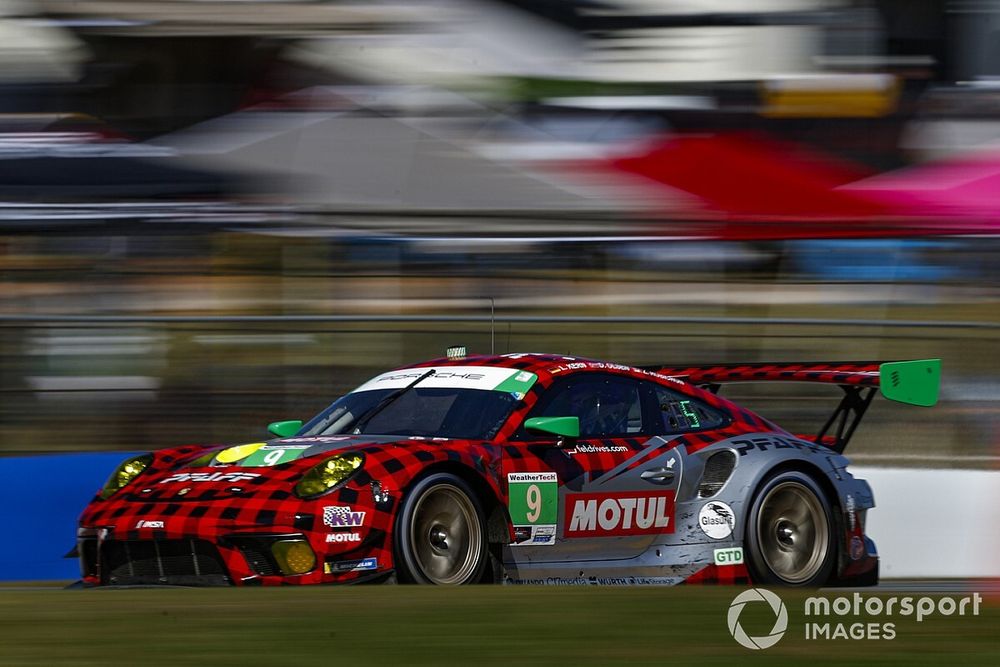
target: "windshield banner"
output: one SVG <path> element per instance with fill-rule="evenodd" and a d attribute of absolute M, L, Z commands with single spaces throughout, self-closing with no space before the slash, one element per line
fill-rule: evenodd
<path fill-rule="evenodd" d="M 537 380 L 536 374 L 516 369 L 481 366 L 446 366 L 434 368 L 435 374 L 426 378 L 417 385 L 418 388 L 462 388 L 499 391 L 515 394 L 520 400 Z M 423 367 L 389 372 L 381 374 L 357 388 L 351 393 L 385 389 L 397 389 L 405 387 L 427 373 L 430 368 Z"/>

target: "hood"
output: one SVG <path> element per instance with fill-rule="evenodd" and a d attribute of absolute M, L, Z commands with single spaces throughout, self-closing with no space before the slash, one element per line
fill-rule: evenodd
<path fill-rule="evenodd" d="M 298 482 L 306 471 L 327 457 L 341 452 L 362 451 L 369 453 L 385 447 L 402 447 L 428 442 L 453 443 L 453 439 L 406 436 L 364 435 L 337 435 L 333 436 L 309 436 L 282 438 L 248 444 L 212 447 L 200 450 L 197 456 L 178 466 L 156 467 L 136 480 L 125 498 L 132 501 L 155 502 L 209 501 L 252 496 L 265 493 L 273 496 L 276 488 L 289 489 Z"/>

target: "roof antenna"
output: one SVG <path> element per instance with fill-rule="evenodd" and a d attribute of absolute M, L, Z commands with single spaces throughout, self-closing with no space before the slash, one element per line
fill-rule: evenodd
<path fill-rule="evenodd" d="M 493 296 L 489 297 L 491 304 L 491 355 L 495 355 L 495 300 Z"/>

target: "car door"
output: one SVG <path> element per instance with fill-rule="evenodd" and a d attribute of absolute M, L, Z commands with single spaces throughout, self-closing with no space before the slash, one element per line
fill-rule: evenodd
<path fill-rule="evenodd" d="M 670 452 L 669 438 L 656 437 L 663 429 L 652 384 L 626 375 L 597 372 L 581 372 L 556 380 L 527 417 L 577 417 L 580 421 L 580 438 L 558 444 L 555 438 L 521 431 L 505 449 L 503 463 L 510 511 L 517 537 L 509 556 L 516 562 L 580 561 L 630 558 L 641 554 L 660 533 L 674 531 L 674 495 L 681 476 L 681 457 Z"/>

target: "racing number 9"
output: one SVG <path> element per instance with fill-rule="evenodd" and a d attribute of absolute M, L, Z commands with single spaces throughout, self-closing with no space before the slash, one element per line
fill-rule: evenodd
<path fill-rule="evenodd" d="M 511 519 L 515 526 L 538 525 L 554 526 L 557 522 L 558 492 L 558 480 L 555 472 L 528 472 L 526 473 L 508 473 L 508 502 Z"/>
<path fill-rule="evenodd" d="M 268 452 L 263 458 L 264 465 L 271 466 L 276 465 L 281 459 L 285 452 L 285 450 L 279 449 Z"/>
<path fill-rule="evenodd" d="M 528 510 L 526 517 L 530 523 L 535 523 L 538 519 L 541 513 L 542 507 L 542 494 L 537 484 L 530 484 L 526 490 L 526 502 Z"/>

